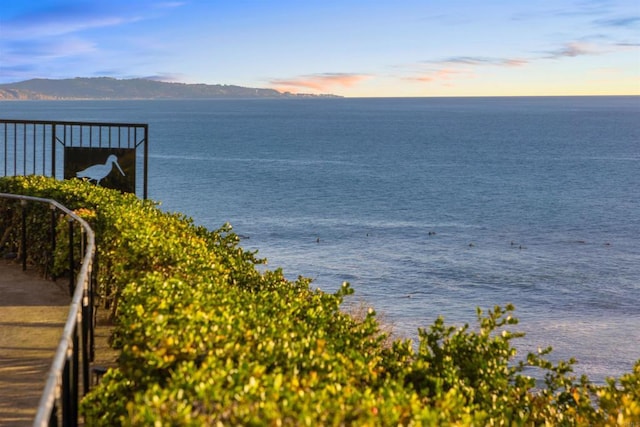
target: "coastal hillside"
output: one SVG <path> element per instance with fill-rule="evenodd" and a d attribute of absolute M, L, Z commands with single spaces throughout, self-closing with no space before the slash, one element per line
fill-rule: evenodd
<path fill-rule="evenodd" d="M 25 81 L 7 84 L 0 84 L 0 100 L 67 100 L 88 99 L 92 100 L 125 99 L 199 99 L 222 98 L 281 98 L 304 97 L 333 97 L 333 95 L 317 95 L 282 93 L 273 89 L 253 88 L 230 85 L 219 85 L 171 83 L 145 79 L 117 79 L 105 77 L 91 78 L 78 78 L 69 79 L 33 79 Z"/>

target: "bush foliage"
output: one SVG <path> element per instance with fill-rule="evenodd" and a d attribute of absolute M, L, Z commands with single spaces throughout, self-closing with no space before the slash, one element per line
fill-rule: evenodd
<path fill-rule="evenodd" d="M 93 226 L 98 238 L 98 284 L 103 303 L 108 301 L 116 326 L 113 343 L 120 352 L 118 364 L 81 403 L 87 425 L 465 425 L 632 425 L 640 422 L 640 360 L 632 372 L 601 386 L 592 384 L 586 377 L 576 378 L 572 371 L 573 360 L 554 364 L 545 359 L 551 348 L 518 358 L 513 341 L 523 335 L 512 329 L 517 325 L 512 306 L 494 308 L 486 312 L 479 309 L 477 326 L 448 327 L 440 317 L 428 328 L 419 330 L 419 343 L 399 339 L 388 346 L 372 309 L 360 319 L 341 311 L 342 300 L 354 291 L 346 283 L 335 295 L 311 289 L 309 279 L 286 280 L 281 270 L 261 272 L 255 266 L 262 262 L 255 253 L 244 251 L 229 225 L 213 232 L 198 226 L 183 215 L 162 212 L 154 203 L 78 181 L 58 181 L 41 177 L 0 178 L 0 191 L 55 199 L 82 215 Z M 42 265 L 47 265 L 48 220 L 30 219 L 29 235 L 34 241 L 28 258 Z M 16 203 L 0 199 L 0 220 L 5 228 L 18 223 Z M 55 257 L 64 260 L 69 247 L 60 243 Z M 65 263 L 55 263 L 54 274 L 64 274 Z M 65 234 L 62 217 L 57 233 Z M 538 382 L 528 375 L 535 371 Z"/>

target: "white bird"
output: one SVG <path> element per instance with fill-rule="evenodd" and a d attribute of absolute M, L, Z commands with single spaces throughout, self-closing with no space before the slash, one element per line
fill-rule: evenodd
<path fill-rule="evenodd" d="M 89 167 L 81 171 L 77 172 L 76 176 L 79 178 L 87 178 L 90 180 L 95 180 L 97 185 L 99 185 L 101 180 L 110 174 L 113 168 L 114 164 L 123 176 L 125 176 L 125 174 L 120 166 L 117 161 L 117 157 L 112 154 L 107 159 L 106 164 L 97 164 Z"/>

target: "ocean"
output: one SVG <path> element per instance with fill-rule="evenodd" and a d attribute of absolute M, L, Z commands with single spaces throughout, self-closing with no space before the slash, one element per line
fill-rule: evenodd
<path fill-rule="evenodd" d="M 518 97 L 510 98 L 250 99 L 158 101 L 52 101 L 0 102 L 0 118 L 149 123 L 149 198 L 161 202 L 161 209 L 183 212 L 213 230 L 228 221 L 242 238 L 242 246 L 267 259 L 269 269 L 281 268 L 291 280 L 300 275 L 314 279 L 312 285 L 332 293 L 346 280 L 356 291 L 347 303 L 372 306 L 397 337 L 417 338 L 417 328 L 426 328 L 441 314 L 449 324 L 474 323 L 477 310 L 513 303 L 525 337 L 515 342 L 521 354 L 552 345 L 552 360 L 577 358 L 576 372 L 597 382 L 630 371 L 640 351 L 640 97 Z"/>

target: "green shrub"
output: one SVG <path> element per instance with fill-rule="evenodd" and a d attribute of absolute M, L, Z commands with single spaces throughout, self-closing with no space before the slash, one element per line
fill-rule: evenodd
<path fill-rule="evenodd" d="M 523 335 L 510 329 L 517 325 L 512 306 L 496 307 L 485 314 L 478 309 L 478 326 L 451 327 L 438 318 L 429 328 L 419 330 L 419 344 L 400 339 L 387 346 L 372 309 L 358 320 L 341 310 L 342 301 L 354 291 L 346 284 L 334 295 L 311 289 L 309 279 L 287 280 L 280 270 L 261 272 L 255 266 L 262 262 L 255 253 L 244 251 L 229 226 L 210 232 L 182 215 L 163 213 L 152 203 L 76 180 L 60 182 L 45 178 L 0 178 L 0 191 L 54 198 L 89 220 L 98 236 L 99 283 L 103 301 L 109 302 L 116 325 L 113 343 L 120 352 L 117 369 L 110 369 L 99 386 L 83 399 L 82 409 L 88 425 L 567 425 L 631 425 L 640 421 L 640 360 L 632 372 L 599 387 L 572 374 L 573 360 L 553 364 L 545 359 L 549 349 L 519 359 L 513 341 Z M 0 200 L 0 219 L 4 224 L 15 223 L 17 210 Z M 65 244 L 58 246 L 56 257 L 64 257 Z M 537 369 L 540 382 L 525 374 Z M 33 233 L 33 239 L 43 239 L 46 233 Z M 57 228 L 64 241 L 64 227 Z"/>

